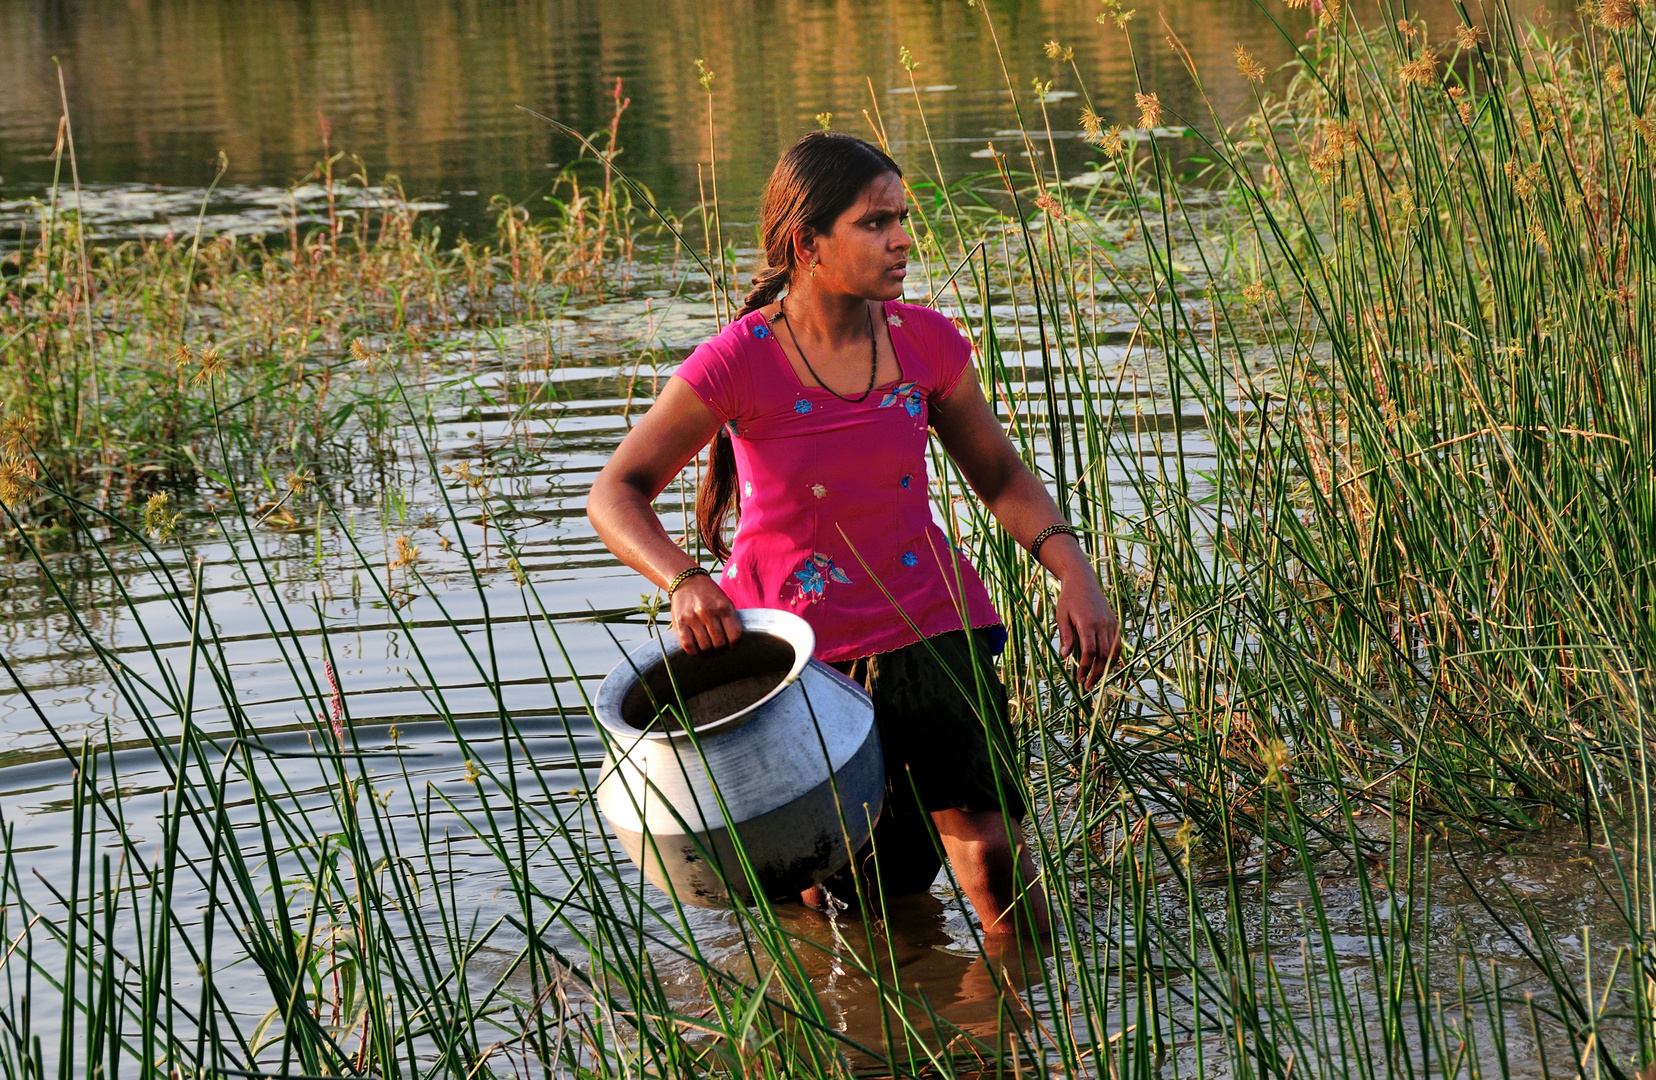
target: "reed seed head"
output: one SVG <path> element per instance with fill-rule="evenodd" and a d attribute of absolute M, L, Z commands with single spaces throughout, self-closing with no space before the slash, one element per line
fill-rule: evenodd
<path fill-rule="evenodd" d="M 1136 9 L 1131 10 L 1123 9 L 1120 0 L 1101 0 L 1102 12 L 1094 18 L 1098 24 L 1103 25 L 1113 22 L 1119 28 L 1124 28 L 1136 13 Z"/>
<path fill-rule="evenodd" d="M 1073 61 L 1074 53 L 1073 48 L 1065 47 L 1057 39 L 1046 41 L 1043 47 L 1047 58 L 1068 62 Z"/>
<path fill-rule="evenodd" d="M 1463 24 L 1457 28 L 1456 35 L 1457 44 L 1460 49 L 1469 51 L 1477 49 L 1484 33 L 1481 28 Z"/>
<path fill-rule="evenodd" d="M 393 566 L 399 568 L 405 568 L 413 566 L 419 558 L 419 548 L 405 535 L 399 535 L 395 540 L 395 556 L 391 561 Z"/>
<path fill-rule="evenodd" d="M 1234 52 L 1236 65 L 1238 70 L 1247 81 L 1254 83 L 1264 83 L 1266 76 L 1266 69 L 1248 53 L 1241 44 L 1236 44 Z"/>
<path fill-rule="evenodd" d="M 1164 112 L 1157 93 L 1135 93 L 1135 105 L 1140 110 L 1139 127 L 1146 129 L 1153 129 L 1160 126 Z"/>
<path fill-rule="evenodd" d="M 0 424 L 0 454 L 8 458 L 23 458 L 32 441 L 32 424 L 22 415 L 15 414 L 6 417 Z"/>
<path fill-rule="evenodd" d="M 1600 0 L 1596 13 L 1597 20 L 1605 28 L 1614 32 L 1625 32 L 1633 29 L 1638 24 L 1639 18 L 1637 0 Z"/>
<path fill-rule="evenodd" d="M 167 492 L 160 492 L 149 496 L 143 511 L 142 520 L 144 531 L 159 542 L 166 543 L 175 538 L 177 526 L 182 516 L 182 512 L 170 512 L 170 501 Z"/>
<path fill-rule="evenodd" d="M 1603 79 L 1607 88 L 1614 92 L 1622 92 L 1626 86 L 1625 74 L 1621 65 L 1611 65 L 1605 69 Z"/>
<path fill-rule="evenodd" d="M 224 372 L 226 365 L 221 351 L 215 347 L 208 347 L 202 351 L 199 357 L 199 368 L 193 380 L 197 384 L 206 383 L 219 376 Z"/>
<path fill-rule="evenodd" d="M 820 130 L 826 131 L 829 130 L 832 120 L 834 114 L 830 111 L 824 111 L 816 114 L 815 118 Z"/>
<path fill-rule="evenodd" d="M 1401 66 L 1398 73 L 1400 85 L 1405 89 L 1411 86 L 1423 86 L 1431 84 L 1436 68 L 1436 58 L 1431 49 L 1425 47 L 1421 53 Z"/>
<path fill-rule="evenodd" d="M 363 339 L 359 338 L 352 341 L 349 348 L 349 355 L 371 374 L 375 369 L 375 362 L 377 355 L 366 343 Z"/>
<path fill-rule="evenodd" d="M 918 65 L 909 49 L 905 46 L 901 46 L 899 52 L 899 61 L 902 67 L 907 71 L 912 72 Z"/>
<path fill-rule="evenodd" d="M 1280 739 L 1272 739 L 1261 750 L 1261 760 L 1265 767 L 1265 783 L 1282 787 L 1286 782 L 1286 770 L 1291 761 L 1291 754 L 1285 742 Z"/>
<path fill-rule="evenodd" d="M 703 59 L 698 58 L 694 60 L 694 65 L 698 73 L 698 81 L 704 90 L 710 93 L 712 83 L 716 76 L 715 72 L 707 67 Z"/>
<path fill-rule="evenodd" d="M 342 691 L 330 661 L 324 660 L 324 671 L 326 680 L 330 689 L 329 710 L 331 724 L 336 737 L 343 738 L 343 698 Z"/>
<path fill-rule="evenodd" d="M 33 462 L 27 462 L 13 458 L 0 460 L 0 503 L 10 507 L 17 507 L 26 501 L 26 496 L 35 479 Z"/>
<path fill-rule="evenodd" d="M 1321 145 L 1310 154 L 1309 162 L 1313 170 L 1322 181 L 1330 182 L 1337 177 L 1343 168 L 1349 144 L 1354 141 L 1349 138 L 1344 128 L 1334 124 L 1325 125 L 1322 135 Z"/>

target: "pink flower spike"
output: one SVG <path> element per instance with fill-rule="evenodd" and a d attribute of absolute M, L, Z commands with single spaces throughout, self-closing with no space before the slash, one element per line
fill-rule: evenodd
<path fill-rule="evenodd" d="M 331 722 L 336 738 L 343 738 L 342 720 L 343 714 L 343 696 L 330 661 L 324 661 L 325 676 L 331 691 L 330 700 Z"/>

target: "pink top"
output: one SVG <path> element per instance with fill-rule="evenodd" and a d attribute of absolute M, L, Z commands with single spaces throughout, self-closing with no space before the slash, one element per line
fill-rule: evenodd
<path fill-rule="evenodd" d="M 675 372 L 727 425 L 734 438 L 741 515 L 721 584 L 738 608 L 763 607 L 792 611 L 808 620 L 816 634 L 816 657 L 830 663 L 885 652 L 952 629 L 1001 623 L 980 578 L 933 520 L 926 460 L 930 403 L 948 397 L 971 362 L 971 346 L 947 318 L 927 308 L 889 301 L 884 307 L 901 376 L 898 382 L 875 388 L 860 404 L 843 401 L 819 386 L 803 385 L 761 313 L 751 312 L 696 349 Z"/>

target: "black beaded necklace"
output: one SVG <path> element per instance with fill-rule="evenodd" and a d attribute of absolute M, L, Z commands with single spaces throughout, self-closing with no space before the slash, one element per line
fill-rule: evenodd
<path fill-rule="evenodd" d="M 849 397 L 841 395 L 828 386 L 822 378 L 817 374 L 800 346 L 787 318 L 785 310 L 785 301 L 779 300 L 778 316 L 786 324 L 791 341 L 808 371 L 821 387 L 840 400 L 849 403 L 860 403 L 870 395 L 874 387 L 877 373 L 877 343 L 875 337 L 871 310 L 865 304 L 865 311 L 871 350 L 871 362 L 868 386 L 862 394 L 856 397 Z"/>

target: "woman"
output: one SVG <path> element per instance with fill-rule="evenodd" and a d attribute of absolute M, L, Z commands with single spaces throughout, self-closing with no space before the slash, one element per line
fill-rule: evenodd
<path fill-rule="evenodd" d="M 1035 933 L 1047 932 L 1047 905 L 1017 823 L 1025 812 L 1015 786 L 1002 687 L 992 666 L 1005 634 L 979 577 L 933 522 L 925 457 L 928 425 L 1001 525 L 1062 582 L 1056 615 L 1062 653 L 1075 658 L 1083 685 L 1093 686 L 1118 649 L 1117 623 L 1090 563 L 1047 491 L 1022 462 L 988 405 L 970 362 L 970 345 L 946 318 L 929 309 L 900 303 L 910 240 L 901 170 L 885 153 L 853 136 L 813 131 L 784 153 L 765 188 L 761 232 L 767 261 L 736 320 L 687 358 L 599 475 L 588 499 L 588 517 L 616 557 L 669 592 L 673 628 L 688 654 L 723 648 L 739 637 L 738 607 L 775 607 L 802 615 L 816 631 L 818 656 L 867 685 L 874 700 L 891 785 L 875 835 L 882 891 L 889 895 L 926 888 L 939 868 L 919 814 L 928 810 L 958 880 L 989 933 L 1017 932 L 1016 908 L 1027 909 Z M 726 566 L 718 583 L 670 538 L 652 508 L 653 500 L 711 439 L 716 441 L 696 513 L 702 541 Z M 724 521 L 741 508 L 732 545 L 723 538 Z M 803 899 L 821 905 L 821 887 Z"/>

